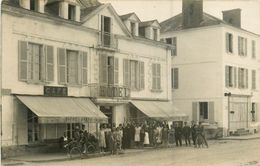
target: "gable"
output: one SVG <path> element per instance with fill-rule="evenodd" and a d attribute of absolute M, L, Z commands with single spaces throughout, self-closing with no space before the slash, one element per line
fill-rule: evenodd
<path fill-rule="evenodd" d="M 114 10 L 112 6 L 109 4 L 105 4 L 98 8 L 94 11 L 88 15 L 81 19 L 84 21 L 83 26 L 98 30 L 99 32 L 101 29 L 101 16 L 111 17 L 111 24 L 112 25 L 111 29 L 111 33 L 119 35 L 127 36 L 131 36 L 129 31 L 128 31 L 126 27 Z"/>
<path fill-rule="evenodd" d="M 135 15 L 137 14 L 132 14 L 129 18 L 129 20 L 137 22 L 140 22 L 140 19 Z"/>

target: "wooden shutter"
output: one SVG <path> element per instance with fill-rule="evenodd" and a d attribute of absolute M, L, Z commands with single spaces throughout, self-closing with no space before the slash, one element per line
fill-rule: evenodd
<path fill-rule="evenodd" d="M 19 80 L 22 81 L 27 81 L 28 73 L 28 63 L 29 59 L 27 54 L 28 44 L 27 42 L 23 41 L 19 41 L 18 44 L 18 49 L 19 63 L 19 67 L 18 65 L 19 71 Z"/>
<path fill-rule="evenodd" d="M 157 64 L 157 75 L 156 73 L 157 77 L 157 89 L 161 89 L 161 65 L 159 64 Z"/>
<path fill-rule="evenodd" d="M 241 37 L 238 36 L 238 54 L 241 55 Z"/>
<path fill-rule="evenodd" d="M 244 55 L 247 56 L 247 40 L 248 39 L 244 38 L 245 50 L 244 49 L 245 53 Z"/>
<path fill-rule="evenodd" d="M 233 67 L 233 69 L 234 73 L 232 74 L 234 74 L 233 77 L 234 78 L 233 87 L 235 87 L 236 89 L 237 85 L 237 67 Z"/>
<path fill-rule="evenodd" d="M 174 68 L 171 68 L 171 86 L 173 90 L 174 88 Z"/>
<path fill-rule="evenodd" d="M 198 102 L 192 102 L 192 120 L 196 122 L 197 120 L 198 122 Z"/>
<path fill-rule="evenodd" d="M 67 82 L 67 63 L 66 50 L 62 48 L 58 48 L 58 83 L 61 84 L 66 84 Z"/>
<path fill-rule="evenodd" d="M 144 62 L 139 62 L 140 64 L 140 89 L 144 89 L 145 85 L 145 80 L 144 77 L 145 79 L 144 72 Z"/>
<path fill-rule="evenodd" d="M 100 54 L 99 56 L 100 64 L 100 74 L 99 72 L 100 76 L 100 83 L 103 84 L 108 84 L 108 59 L 107 55 L 103 54 Z"/>
<path fill-rule="evenodd" d="M 45 46 L 46 63 L 46 81 L 49 82 L 53 82 L 54 80 L 54 61 L 53 46 Z"/>
<path fill-rule="evenodd" d="M 252 89 L 256 89 L 256 70 L 252 70 Z"/>
<path fill-rule="evenodd" d="M 130 86 L 130 60 L 126 59 L 123 59 L 123 75 L 124 73 L 123 79 L 124 85 L 128 87 Z"/>
<path fill-rule="evenodd" d="M 118 85 L 119 81 L 119 62 L 118 58 L 114 57 L 114 84 L 117 85 Z"/>
<path fill-rule="evenodd" d="M 209 119 L 209 123 L 214 124 L 215 123 L 214 114 L 214 102 L 209 102 L 208 105 L 208 111 Z"/>
<path fill-rule="evenodd" d="M 246 83 L 245 87 L 248 88 L 248 69 L 245 69 L 245 77 L 246 81 L 245 79 Z"/>
<path fill-rule="evenodd" d="M 77 82 L 75 82 L 79 85 L 82 85 L 82 81 L 83 83 L 82 79 L 82 75 L 83 61 L 83 52 L 80 51 L 76 52 L 77 62 L 77 74 L 76 72 L 77 76 L 76 79 L 77 77 Z"/>
<path fill-rule="evenodd" d="M 40 69 L 39 67 L 40 76 L 39 80 L 42 82 L 46 82 L 47 80 L 47 69 L 46 71 L 47 67 L 46 69 L 47 65 L 46 67 L 47 53 L 46 46 L 42 45 L 39 45 L 39 50 L 40 54 L 39 59 L 40 57 L 40 65 L 39 63 L 40 67 L 39 65 Z"/>
<path fill-rule="evenodd" d="M 172 38 L 172 43 L 174 47 L 173 51 L 173 55 L 176 56 L 177 54 L 177 38 L 175 37 Z"/>
<path fill-rule="evenodd" d="M 229 33 L 226 33 L 225 37 L 226 35 L 226 52 L 229 53 Z"/>
<path fill-rule="evenodd" d="M 225 68 L 225 83 L 226 87 L 229 87 L 229 66 L 226 65 Z"/>
<path fill-rule="evenodd" d="M 178 79 L 179 77 L 179 73 L 178 68 L 174 68 L 174 89 L 178 89 L 178 85 L 179 81 Z"/>
<path fill-rule="evenodd" d="M 255 55 L 255 42 L 256 41 L 252 40 L 252 58 L 253 58 L 257 57 Z"/>
<path fill-rule="evenodd" d="M 82 83 L 83 85 L 87 85 L 88 81 L 88 69 L 87 71 L 88 67 L 88 53 L 86 52 L 82 52 Z"/>
<path fill-rule="evenodd" d="M 156 64 L 152 64 L 152 89 L 156 89 Z"/>
<path fill-rule="evenodd" d="M 136 67 L 136 71 L 135 75 L 136 73 L 135 78 L 136 78 L 135 83 L 136 87 L 134 87 L 138 90 L 140 90 L 140 65 L 139 61 L 135 61 L 135 63 L 134 63 Z"/>

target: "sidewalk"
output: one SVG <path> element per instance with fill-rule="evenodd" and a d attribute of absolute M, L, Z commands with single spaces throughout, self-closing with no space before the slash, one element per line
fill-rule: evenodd
<path fill-rule="evenodd" d="M 249 140 L 256 139 L 260 139 L 260 133 L 258 133 L 256 134 L 247 135 L 241 136 L 230 136 L 222 138 L 219 139 L 221 140 Z"/>

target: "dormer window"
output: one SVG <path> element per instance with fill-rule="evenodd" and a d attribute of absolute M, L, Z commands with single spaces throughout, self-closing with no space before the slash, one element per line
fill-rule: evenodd
<path fill-rule="evenodd" d="M 131 33 L 134 37 L 135 36 L 135 32 L 136 28 L 135 27 L 135 23 L 133 22 L 129 23 L 131 24 Z"/>
<path fill-rule="evenodd" d="M 157 29 L 153 28 L 153 34 L 154 40 L 156 40 L 157 42 L 158 37 L 157 33 Z"/>
<path fill-rule="evenodd" d="M 68 7 L 68 19 L 71 20 L 75 20 L 76 16 L 76 6 L 69 4 Z"/>

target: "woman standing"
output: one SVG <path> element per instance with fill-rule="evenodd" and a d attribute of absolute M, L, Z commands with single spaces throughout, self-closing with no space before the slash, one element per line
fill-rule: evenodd
<path fill-rule="evenodd" d="M 105 131 L 103 125 L 100 126 L 99 138 L 99 142 L 100 152 L 103 153 L 105 151 L 106 145 Z"/>
<path fill-rule="evenodd" d="M 144 140 L 144 145 L 145 147 L 149 145 L 150 144 L 149 137 L 148 128 L 146 125 L 144 129 L 145 133 Z"/>
<path fill-rule="evenodd" d="M 137 147 L 140 146 L 140 136 L 141 126 L 137 124 L 137 126 L 135 128 L 135 135 L 134 140 Z"/>

